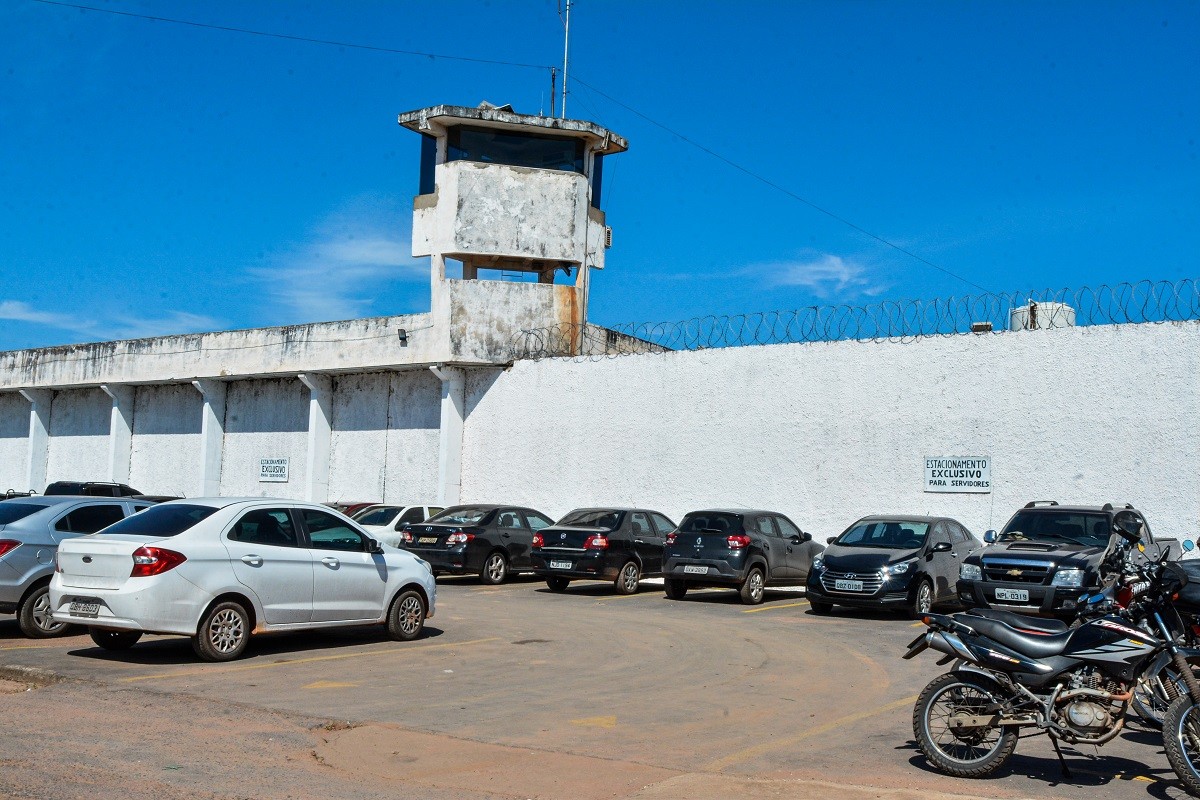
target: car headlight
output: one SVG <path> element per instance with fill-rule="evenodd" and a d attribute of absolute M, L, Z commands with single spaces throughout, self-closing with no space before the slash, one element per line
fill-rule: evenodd
<path fill-rule="evenodd" d="M 917 560 L 913 559 L 907 561 L 891 564 L 883 567 L 881 571 L 882 575 L 885 580 L 890 577 L 907 573 Z"/>
<path fill-rule="evenodd" d="M 976 581 L 982 580 L 982 571 L 981 566 L 969 563 L 965 563 L 960 566 L 960 573 L 959 577 L 961 580 Z"/>
<path fill-rule="evenodd" d="M 1057 571 L 1052 580 L 1052 586 L 1077 588 L 1084 586 L 1085 571 L 1082 569 L 1061 569 Z"/>
<path fill-rule="evenodd" d="M 822 556 L 817 556 L 813 558 L 812 567 L 813 570 L 822 571 L 825 569 L 824 565 L 824 561 Z"/>

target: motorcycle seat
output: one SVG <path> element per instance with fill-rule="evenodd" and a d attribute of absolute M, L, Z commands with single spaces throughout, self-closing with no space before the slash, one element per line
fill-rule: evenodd
<path fill-rule="evenodd" d="M 1060 633 L 1068 629 L 1067 623 L 1057 619 L 1035 617 L 1014 612 L 991 608 L 977 608 L 964 612 L 970 616 L 978 616 L 1002 622 L 1018 630 L 1034 634 L 1049 634 Z"/>
<path fill-rule="evenodd" d="M 982 617 L 961 617 L 959 621 L 973 629 L 978 633 L 1015 652 L 1036 659 L 1046 658 L 1059 655 L 1064 651 L 1070 638 L 1074 632 L 1068 629 L 1058 633 L 1028 633 L 1020 631 L 998 620 Z"/>

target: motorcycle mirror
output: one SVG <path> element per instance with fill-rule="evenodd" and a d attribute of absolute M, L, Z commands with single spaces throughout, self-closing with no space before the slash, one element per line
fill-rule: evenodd
<path fill-rule="evenodd" d="M 1186 552 L 1190 552 L 1196 548 L 1195 542 L 1191 540 L 1184 540 L 1181 545 L 1183 550 Z"/>
<path fill-rule="evenodd" d="M 994 544 L 998 539 L 998 533 L 994 530 L 987 530 L 983 535 L 983 540 L 985 544 Z"/>
<path fill-rule="evenodd" d="M 1113 517 L 1113 530 L 1129 542 L 1134 543 L 1140 542 L 1143 523 L 1140 517 L 1130 509 L 1123 509 Z"/>

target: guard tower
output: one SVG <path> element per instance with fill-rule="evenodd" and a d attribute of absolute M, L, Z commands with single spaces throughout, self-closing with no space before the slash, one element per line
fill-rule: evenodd
<path fill-rule="evenodd" d="M 611 244 L 611 233 L 601 206 L 604 157 L 627 150 L 627 140 L 591 122 L 518 114 L 509 107 L 484 103 L 476 108 L 442 105 L 399 114 L 399 124 L 422 135 L 419 194 L 413 199 L 412 256 L 431 256 L 434 312 L 448 301 L 451 315 L 460 298 L 480 310 L 501 300 L 508 311 L 521 313 L 529 324 L 585 323 L 589 270 L 604 268 L 605 249 Z M 536 274 L 537 282 L 484 287 L 476 285 L 481 269 Z M 446 281 L 446 259 L 461 261 L 463 282 Z M 571 279 L 565 284 L 552 285 L 558 272 Z"/>

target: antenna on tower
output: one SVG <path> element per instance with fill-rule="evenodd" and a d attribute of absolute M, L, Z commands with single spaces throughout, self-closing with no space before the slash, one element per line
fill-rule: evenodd
<path fill-rule="evenodd" d="M 566 100 L 568 92 L 569 39 L 570 12 L 572 4 L 572 0 L 560 0 L 559 13 L 564 25 L 564 48 L 562 94 L 561 111 L 561 118 L 566 118 Z"/>

